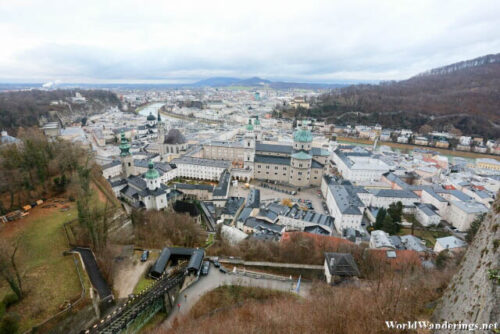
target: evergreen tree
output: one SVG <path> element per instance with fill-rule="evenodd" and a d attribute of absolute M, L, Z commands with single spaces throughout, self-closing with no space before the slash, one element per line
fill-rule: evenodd
<path fill-rule="evenodd" d="M 385 208 L 380 208 L 376 216 L 376 220 L 373 228 L 377 230 L 382 229 L 383 223 L 387 213 Z"/>
<path fill-rule="evenodd" d="M 403 206 L 402 202 L 400 201 L 396 202 L 398 203 L 391 203 L 387 212 L 391 217 L 394 222 L 400 223 L 402 218 Z"/>
<path fill-rule="evenodd" d="M 383 223 L 382 230 L 389 234 L 393 235 L 397 233 L 399 230 L 399 224 L 392 219 L 391 215 L 387 214 L 384 219 Z"/>

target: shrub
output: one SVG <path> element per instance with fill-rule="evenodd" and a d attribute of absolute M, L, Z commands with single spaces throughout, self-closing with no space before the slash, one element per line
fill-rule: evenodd
<path fill-rule="evenodd" d="M 0 302 L 0 319 L 2 318 L 6 311 L 6 307 L 4 303 L 2 302 Z"/>
<path fill-rule="evenodd" d="M 13 293 L 10 293 L 5 296 L 2 302 L 5 306 L 7 308 L 13 305 L 19 301 L 19 299 L 17 295 Z"/>
<path fill-rule="evenodd" d="M 7 313 L 2 319 L 0 323 L 0 334 L 14 334 L 18 333 L 19 327 L 19 315 L 18 315 L 14 313 Z"/>
<path fill-rule="evenodd" d="M 497 249 L 500 245 L 500 239 L 497 239 L 493 241 L 493 246 L 495 252 Z"/>

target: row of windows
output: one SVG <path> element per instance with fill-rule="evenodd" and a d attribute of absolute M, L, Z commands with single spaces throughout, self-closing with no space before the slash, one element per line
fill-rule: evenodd
<path fill-rule="evenodd" d="M 261 169 L 259 168 L 262 168 L 262 165 L 258 164 L 257 167 L 257 168 Z M 287 170 L 287 167 L 283 166 L 285 167 L 281 168 L 285 171 Z M 268 165 L 266 165 L 266 169 L 270 169 L 270 166 Z M 277 166 L 275 166 L 275 170 L 277 170 L 280 168 Z"/>
<path fill-rule="evenodd" d="M 257 174 L 261 174 L 261 171 L 257 171 Z M 279 174 L 276 172 L 273 174 L 277 176 Z M 283 173 L 283 176 L 287 176 L 287 174 L 285 173 Z M 266 175 L 269 175 L 269 172 L 266 172 Z"/>

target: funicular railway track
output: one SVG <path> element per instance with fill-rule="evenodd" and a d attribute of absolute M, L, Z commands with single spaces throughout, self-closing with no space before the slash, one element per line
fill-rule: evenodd
<path fill-rule="evenodd" d="M 171 271 L 169 275 L 165 273 L 154 286 L 140 294 L 129 298 L 127 302 L 102 319 L 91 327 L 81 332 L 87 334 L 104 333 L 102 334 L 120 333 L 128 328 L 133 321 L 143 313 L 147 312 L 152 307 L 157 307 L 161 308 L 165 294 L 183 282 L 185 275 L 186 265 L 184 264 Z"/>

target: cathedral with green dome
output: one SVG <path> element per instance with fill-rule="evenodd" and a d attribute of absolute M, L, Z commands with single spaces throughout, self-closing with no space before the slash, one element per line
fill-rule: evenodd
<path fill-rule="evenodd" d="M 291 145 L 282 143 L 268 142 L 262 140 L 263 132 L 260 119 L 256 116 L 252 116 L 244 127 L 242 142 L 212 142 L 204 145 L 203 157 L 208 159 L 225 160 L 231 161 L 236 165 L 243 163 L 243 168 L 232 170 L 232 175 L 238 179 L 246 181 L 253 179 L 269 181 L 293 186 L 298 188 L 321 185 L 321 181 L 325 167 L 328 161 L 329 151 L 320 147 L 313 147 L 313 136 L 310 130 L 305 127 L 299 127 L 292 134 L 293 141 Z"/>

